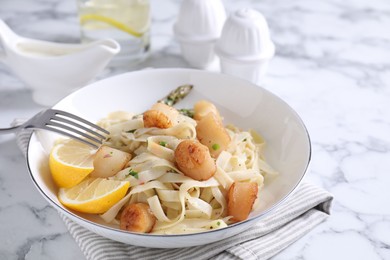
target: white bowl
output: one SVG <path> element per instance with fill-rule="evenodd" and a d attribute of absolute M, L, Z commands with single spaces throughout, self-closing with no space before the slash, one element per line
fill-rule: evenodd
<path fill-rule="evenodd" d="M 98 217 L 74 212 L 61 205 L 56 197 L 57 189 L 52 180 L 48 168 L 48 152 L 57 136 L 50 132 L 35 132 L 30 139 L 27 154 L 28 165 L 32 180 L 45 199 L 60 212 L 70 219 L 93 232 L 114 240 L 138 246 L 164 248 L 186 247 L 212 243 L 235 235 L 249 228 L 256 222 L 268 214 L 290 195 L 297 186 L 304 175 L 310 160 L 311 149 L 309 137 L 305 127 L 298 115 L 281 99 L 264 89 L 249 82 L 228 75 L 188 69 L 153 69 L 123 74 L 97 82 L 83 88 L 66 97 L 53 107 L 74 113 L 92 121 L 97 121 L 112 111 L 121 110 L 141 112 L 149 108 L 152 104 L 178 86 L 189 83 L 194 85 L 194 89 L 184 100 L 179 103 L 177 107 L 191 107 L 198 99 L 207 99 L 213 102 L 218 107 L 226 122 L 232 123 L 244 129 L 253 128 L 258 131 L 265 137 L 267 144 L 265 154 L 270 164 L 280 172 L 279 176 L 265 186 L 261 196 L 262 207 L 251 214 L 246 221 L 240 222 L 223 229 L 214 230 L 202 233 L 179 235 L 157 235 L 130 233 L 109 226 L 102 221 Z"/>

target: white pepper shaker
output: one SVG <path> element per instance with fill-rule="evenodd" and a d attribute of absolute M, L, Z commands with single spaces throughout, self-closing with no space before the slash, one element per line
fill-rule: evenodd
<path fill-rule="evenodd" d="M 180 43 L 182 55 L 187 62 L 194 67 L 203 69 L 208 67 L 214 60 L 216 58 L 214 50 L 215 44 L 221 33 L 223 25 L 226 19 L 226 13 L 223 4 L 221 0 L 184 0 L 181 5 L 177 20 L 174 26 L 174 33 L 176 38 Z"/>
<path fill-rule="evenodd" d="M 260 83 L 264 77 L 270 60 L 274 56 L 275 50 L 275 46 L 271 40 L 267 22 L 263 15 L 254 9 L 243 8 L 238 10 L 229 16 L 224 25 L 221 36 L 216 44 L 216 54 L 220 57 L 221 71 L 224 73 L 240 77 L 256 83 Z"/>

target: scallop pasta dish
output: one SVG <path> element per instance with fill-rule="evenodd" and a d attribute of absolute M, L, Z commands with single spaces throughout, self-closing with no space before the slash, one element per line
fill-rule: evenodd
<path fill-rule="evenodd" d="M 251 212 L 261 205 L 261 193 L 265 179 L 277 176 L 277 172 L 266 162 L 263 153 L 265 142 L 260 133 L 253 130 L 242 130 L 236 126 L 226 124 L 215 105 L 205 100 L 200 100 L 190 109 L 178 109 L 163 103 L 157 103 L 141 114 L 119 111 L 111 113 L 99 121 L 98 125 L 111 132 L 101 148 L 95 150 L 73 140 L 58 140 L 50 155 L 50 168 L 53 178 L 59 189 L 58 198 L 63 205 L 74 211 L 98 215 L 109 225 L 126 231 L 155 234 L 182 234 L 200 232 L 223 228 L 234 223 L 246 220 Z M 67 156 L 74 158 L 72 163 L 65 163 Z"/>

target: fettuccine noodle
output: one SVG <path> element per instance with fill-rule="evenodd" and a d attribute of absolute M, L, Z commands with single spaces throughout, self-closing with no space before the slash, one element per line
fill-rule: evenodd
<path fill-rule="evenodd" d="M 148 204 L 157 221 L 152 230 L 151 234 L 181 234 L 208 231 L 225 227 L 231 223 L 231 218 L 228 214 L 227 195 L 229 188 L 235 181 L 256 183 L 260 191 L 264 183 L 264 178 L 277 174 L 265 160 L 263 153 L 264 142 L 260 135 L 252 131 L 242 131 L 232 125 L 225 128 L 231 140 L 226 150 L 222 151 L 215 160 L 216 170 L 214 176 L 204 181 L 195 180 L 185 175 L 179 168 L 175 162 L 175 150 L 181 141 L 188 139 L 193 140 L 197 138 L 196 126 L 198 121 L 183 115 L 179 115 L 174 126 L 164 129 L 144 126 L 142 115 L 136 116 L 130 113 L 122 112 L 115 112 L 100 121 L 99 124 L 111 133 L 106 145 L 133 154 L 132 158 L 125 168 L 109 179 L 129 181 L 131 185 L 129 192 L 124 198 L 101 216 L 107 223 L 118 223 L 117 217 L 124 206 L 133 203 L 143 203 Z"/>

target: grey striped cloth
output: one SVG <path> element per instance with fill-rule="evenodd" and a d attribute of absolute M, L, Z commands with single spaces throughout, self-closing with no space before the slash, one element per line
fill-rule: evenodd
<path fill-rule="evenodd" d="M 308 183 L 302 183 L 294 193 L 287 200 L 268 216 L 262 219 L 248 230 L 240 234 L 230 238 L 210 244 L 188 248 L 168 249 L 162 249 L 146 248 L 129 245 L 107 239 L 88 230 L 73 222 L 62 214 L 59 213 L 70 233 L 77 243 L 88 260 L 104 260 L 137 259 L 147 260 L 162 259 L 172 260 L 179 259 L 198 259 L 227 260 L 242 259 L 249 260 L 270 258 L 303 236 L 328 217 L 332 199 L 332 195 L 326 191 Z M 25 131 L 17 134 L 17 143 L 21 150 L 25 153 L 30 134 Z"/>

